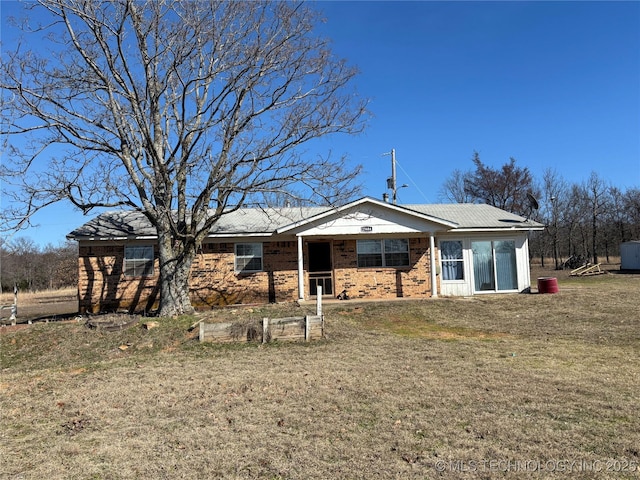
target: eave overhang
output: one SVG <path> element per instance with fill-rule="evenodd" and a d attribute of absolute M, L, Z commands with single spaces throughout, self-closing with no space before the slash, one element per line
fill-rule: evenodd
<path fill-rule="evenodd" d="M 324 221 L 328 221 L 332 217 L 339 218 L 341 214 L 345 214 L 362 206 L 369 205 L 383 209 L 403 215 L 407 215 L 420 220 L 436 224 L 441 228 L 454 228 L 459 225 L 452 221 L 419 212 L 400 206 L 391 204 L 369 197 L 365 197 L 349 203 L 340 207 L 331 208 L 323 212 L 278 228 L 274 233 L 279 234 L 297 231 L 303 231 L 314 228 Z"/>

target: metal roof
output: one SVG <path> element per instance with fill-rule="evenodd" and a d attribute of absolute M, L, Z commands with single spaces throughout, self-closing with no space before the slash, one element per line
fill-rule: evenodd
<path fill-rule="evenodd" d="M 447 231 L 478 231 L 510 229 L 526 230 L 531 229 L 540 229 L 544 226 L 538 223 L 485 204 L 434 204 L 390 205 L 375 199 L 363 198 L 346 206 L 370 202 L 404 211 L 409 214 L 414 213 L 443 220 L 448 223 L 457 225 Z M 245 208 L 223 215 L 210 232 L 210 236 L 272 235 L 278 231 L 294 224 L 303 226 L 306 220 L 333 212 L 339 215 L 342 208 L 326 207 L 285 207 L 281 208 Z M 155 238 L 157 233 L 143 213 L 135 211 L 109 211 L 101 214 L 68 234 L 67 238 L 79 240 L 106 240 L 144 238 Z"/>
<path fill-rule="evenodd" d="M 515 228 L 518 229 L 540 229 L 545 226 L 539 223 L 486 204 L 417 204 L 413 205 L 404 205 L 405 208 L 438 217 L 447 219 L 454 222 L 458 225 L 454 230 L 484 230 L 507 229 Z"/>

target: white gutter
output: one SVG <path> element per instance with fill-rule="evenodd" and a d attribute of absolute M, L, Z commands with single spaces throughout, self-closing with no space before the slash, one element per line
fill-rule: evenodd
<path fill-rule="evenodd" d="M 275 236 L 273 232 L 261 232 L 255 233 L 218 233 L 208 234 L 206 238 L 234 238 L 239 237 L 237 238 L 250 237 L 263 237 L 267 238 Z"/>
<path fill-rule="evenodd" d="M 107 237 L 85 236 L 66 236 L 66 238 L 70 240 L 83 241 L 115 241 L 138 240 L 157 240 L 158 237 L 154 235 L 155 236 L 135 236 Z"/>
<path fill-rule="evenodd" d="M 486 232 L 490 233 L 501 232 L 526 231 L 533 231 L 531 230 L 539 231 L 544 230 L 544 226 L 535 227 L 531 227 L 515 227 L 493 228 L 459 228 L 448 230 L 447 229 L 446 233 L 481 233 Z"/>

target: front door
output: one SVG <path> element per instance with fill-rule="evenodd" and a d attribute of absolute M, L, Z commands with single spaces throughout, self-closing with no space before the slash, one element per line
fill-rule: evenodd
<path fill-rule="evenodd" d="M 331 251 L 331 242 L 310 242 L 308 245 L 309 263 L 308 261 L 309 285 L 309 291 L 311 296 L 317 296 L 318 285 L 322 287 L 322 295 L 333 296 L 332 268 Z"/>

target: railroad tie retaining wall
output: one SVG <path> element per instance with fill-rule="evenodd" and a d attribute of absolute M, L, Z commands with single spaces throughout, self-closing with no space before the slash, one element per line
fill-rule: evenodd
<path fill-rule="evenodd" d="M 250 342 L 267 343 L 273 341 L 292 341 L 301 340 L 308 341 L 324 337 L 324 315 L 309 315 L 302 317 L 291 317 L 275 319 L 264 318 L 260 320 L 252 320 L 229 323 L 200 323 L 200 331 L 199 338 L 201 342 L 220 342 L 224 343 L 235 342 Z"/>

